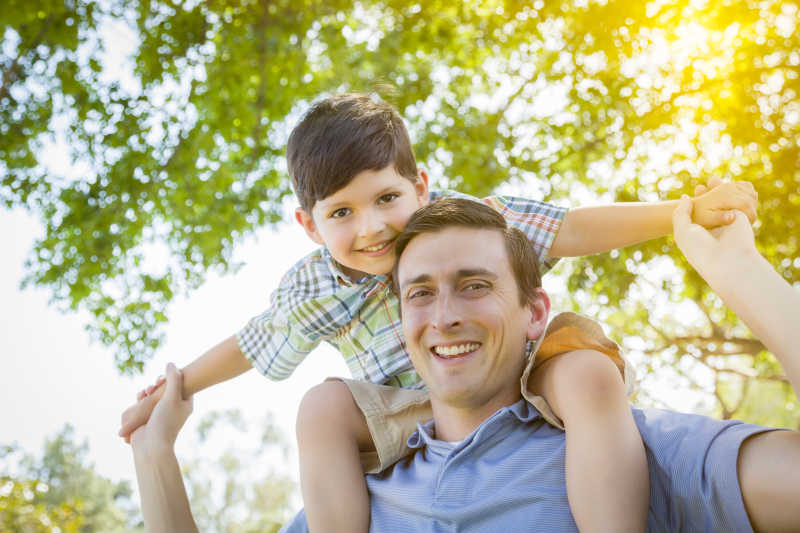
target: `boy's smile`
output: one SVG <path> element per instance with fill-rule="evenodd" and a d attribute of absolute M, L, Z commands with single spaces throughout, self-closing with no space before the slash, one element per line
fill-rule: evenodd
<path fill-rule="evenodd" d="M 394 265 L 394 241 L 413 213 L 428 202 L 428 178 L 424 171 L 420 171 L 415 183 L 399 174 L 393 165 L 379 170 L 368 170 L 360 172 L 344 187 L 327 197 L 316 202 L 309 214 L 301 208 L 296 209 L 296 218 L 311 239 L 327 247 L 334 259 L 343 267 L 344 273 L 356 280 L 367 274 L 388 274 Z"/>

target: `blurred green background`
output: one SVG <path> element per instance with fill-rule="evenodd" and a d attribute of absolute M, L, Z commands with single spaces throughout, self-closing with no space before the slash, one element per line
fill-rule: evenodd
<path fill-rule="evenodd" d="M 0 51 L 0 201 L 8 208 L 25 208 L 45 227 L 26 262 L 24 286 L 46 288 L 55 306 L 87 313 L 87 331 L 109 349 L 121 374 L 138 374 L 162 344 L 173 298 L 200 287 L 210 273 L 236 272 L 232 250 L 256 229 L 278 223 L 291 193 L 283 151 L 292 126 L 314 99 L 339 91 L 373 91 L 396 106 L 407 121 L 419 164 L 429 170 L 435 185 L 473 193 L 510 192 L 569 206 L 606 202 L 675 199 L 711 177 L 752 181 L 760 196 L 757 245 L 777 270 L 793 285 L 799 285 L 800 165 L 800 3 L 793 1 L 518 1 L 444 2 L 309 0 L 175 2 L 6 0 L 0 13 L 2 44 Z M 671 395 L 693 393 L 698 413 L 800 429 L 800 407 L 776 361 L 705 285 L 668 238 L 606 254 L 562 261 L 545 282 L 558 307 L 593 316 L 626 348 L 641 377 L 638 405 L 670 406 Z M 131 57 L 110 63 L 103 31 L 123 23 L 137 39 Z M 61 173 L 43 164 L 43 154 L 54 145 L 67 147 L 73 166 Z M 16 494 L 0 490 L 0 503 Z"/>

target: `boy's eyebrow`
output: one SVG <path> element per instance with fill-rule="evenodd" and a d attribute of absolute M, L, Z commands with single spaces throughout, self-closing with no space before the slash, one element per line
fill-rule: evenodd
<path fill-rule="evenodd" d="M 337 202 L 326 205 L 324 204 L 325 198 L 316 202 L 322 205 L 325 210 L 334 210 L 340 207 L 349 205 L 350 201 L 346 199 L 342 199 Z M 374 195 L 376 199 L 377 198 L 397 189 L 397 186 L 393 184 L 383 188 Z"/>

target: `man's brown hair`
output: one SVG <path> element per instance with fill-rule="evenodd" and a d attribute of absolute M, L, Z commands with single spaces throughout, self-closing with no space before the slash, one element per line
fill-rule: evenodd
<path fill-rule="evenodd" d="M 538 263 L 538 259 L 529 240 L 522 231 L 508 225 L 506 219 L 496 211 L 482 202 L 459 198 L 448 198 L 432 202 L 415 213 L 395 241 L 395 252 L 396 260 L 393 272 L 394 288 L 398 291 L 397 278 L 399 261 L 404 250 L 413 239 L 422 234 L 438 232 L 451 227 L 463 227 L 481 229 L 495 229 L 503 235 L 506 251 L 519 292 L 520 303 L 524 305 L 536 298 L 536 289 L 542 286 Z"/>
<path fill-rule="evenodd" d="M 380 170 L 392 164 L 399 174 L 413 182 L 417 180 L 417 166 L 408 134 L 401 117 L 390 104 L 373 100 L 368 94 L 340 94 L 323 99 L 312 106 L 292 132 L 287 145 L 288 168 L 294 190 L 302 209 L 309 213 L 316 202 L 329 196 L 347 185 L 359 173 L 366 170 Z"/>

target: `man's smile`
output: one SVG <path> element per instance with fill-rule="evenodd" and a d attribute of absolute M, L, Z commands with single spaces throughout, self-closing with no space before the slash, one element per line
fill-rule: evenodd
<path fill-rule="evenodd" d="M 465 356 L 474 352 L 480 348 L 481 344 L 477 342 L 461 342 L 463 343 L 440 344 L 432 346 L 431 351 L 438 357 L 448 359 L 459 358 Z"/>

